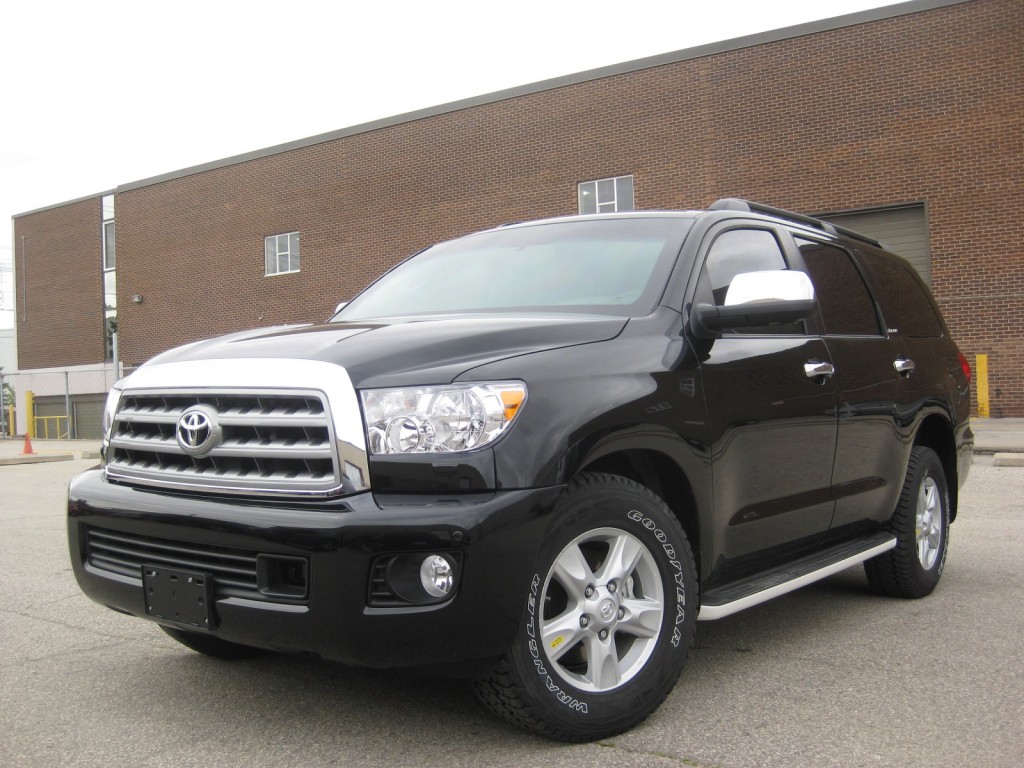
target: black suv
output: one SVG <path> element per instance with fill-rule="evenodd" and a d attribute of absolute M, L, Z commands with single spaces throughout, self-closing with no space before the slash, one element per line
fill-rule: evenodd
<path fill-rule="evenodd" d="M 233 657 L 263 650 L 306 653 L 372 667 L 432 667 L 470 676 L 481 699 L 503 718 L 558 739 L 591 741 L 640 723 L 669 694 L 684 664 L 698 620 L 718 619 L 862 562 L 875 591 L 914 599 L 931 593 L 942 573 L 957 496 L 971 463 L 969 371 L 923 282 L 906 262 L 871 239 L 818 220 L 729 198 L 703 211 L 631 213 L 564 218 L 502 227 L 433 246 L 386 273 L 324 324 L 245 332 L 168 351 L 117 384 L 106 403 L 104 464 L 77 477 L 69 488 L 69 544 L 76 578 L 92 600 L 150 620 L 185 645 L 212 656 Z"/>

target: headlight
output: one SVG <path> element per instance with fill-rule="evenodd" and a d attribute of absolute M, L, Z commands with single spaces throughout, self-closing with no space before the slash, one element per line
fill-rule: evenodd
<path fill-rule="evenodd" d="M 374 454 L 405 453 L 445 453 L 466 451 L 481 447 L 493 441 L 508 428 L 526 398 L 526 385 L 521 382 L 497 382 L 491 383 L 391 389 L 363 390 L 361 396 L 370 452 Z"/>
<path fill-rule="evenodd" d="M 104 408 L 102 426 L 102 431 L 104 446 L 110 443 L 111 432 L 118 403 L 122 393 L 123 379 L 115 383 L 108 394 Z"/>

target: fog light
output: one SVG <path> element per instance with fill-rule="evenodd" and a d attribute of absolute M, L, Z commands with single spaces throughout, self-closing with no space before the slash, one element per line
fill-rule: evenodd
<path fill-rule="evenodd" d="M 414 553 L 390 554 L 378 556 L 371 567 L 370 580 L 369 605 L 375 607 L 422 606 L 438 605 L 452 599 L 458 590 L 459 572 L 461 565 L 460 553 Z"/>
<path fill-rule="evenodd" d="M 433 597 L 441 598 L 449 594 L 453 585 L 453 569 L 447 559 L 439 555 L 431 555 L 424 559 L 420 567 L 420 580 L 424 590 Z"/>

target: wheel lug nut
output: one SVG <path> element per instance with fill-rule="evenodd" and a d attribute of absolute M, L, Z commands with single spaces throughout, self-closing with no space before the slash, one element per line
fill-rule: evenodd
<path fill-rule="evenodd" d="M 618 617 L 620 620 L 624 618 L 625 614 L 625 609 L 620 607 L 618 611 Z"/>
<path fill-rule="evenodd" d="M 581 616 L 579 621 L 581 627 L 585 628 L 590 625 L 590 620 L 588 616 L 584 615 Z"/>
<path fill-rule="evenodd" d="M 612 581 L 607 585 L 607 587 L 610 593 L 615 593 L 617 589 L 617 585 L 616 582 Z"/>
<path fill-rule="evenodd" d="M 595 592 L 594 588 L 592 586 L 588 586 L 585 590 L 585 596 L 588 598 L 594 597 L 593 596 Z"/>
<path fill-rule="evenodd" d="M 602 641 L 607 639 L 609 634 L 607 629 L 604 629 L 599 632 L 599 637 Z"/>

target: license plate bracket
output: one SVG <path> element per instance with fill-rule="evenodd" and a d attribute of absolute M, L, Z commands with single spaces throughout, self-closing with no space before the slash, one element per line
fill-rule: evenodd
<path fill-rule="evenodd" d="M 212 576 L 203 573 L 169 568 L 158 565 L 143 565 L 142 570 L 147 616 L 201 629 L 213 629 L 211 606 L 213 591 Z"/>

